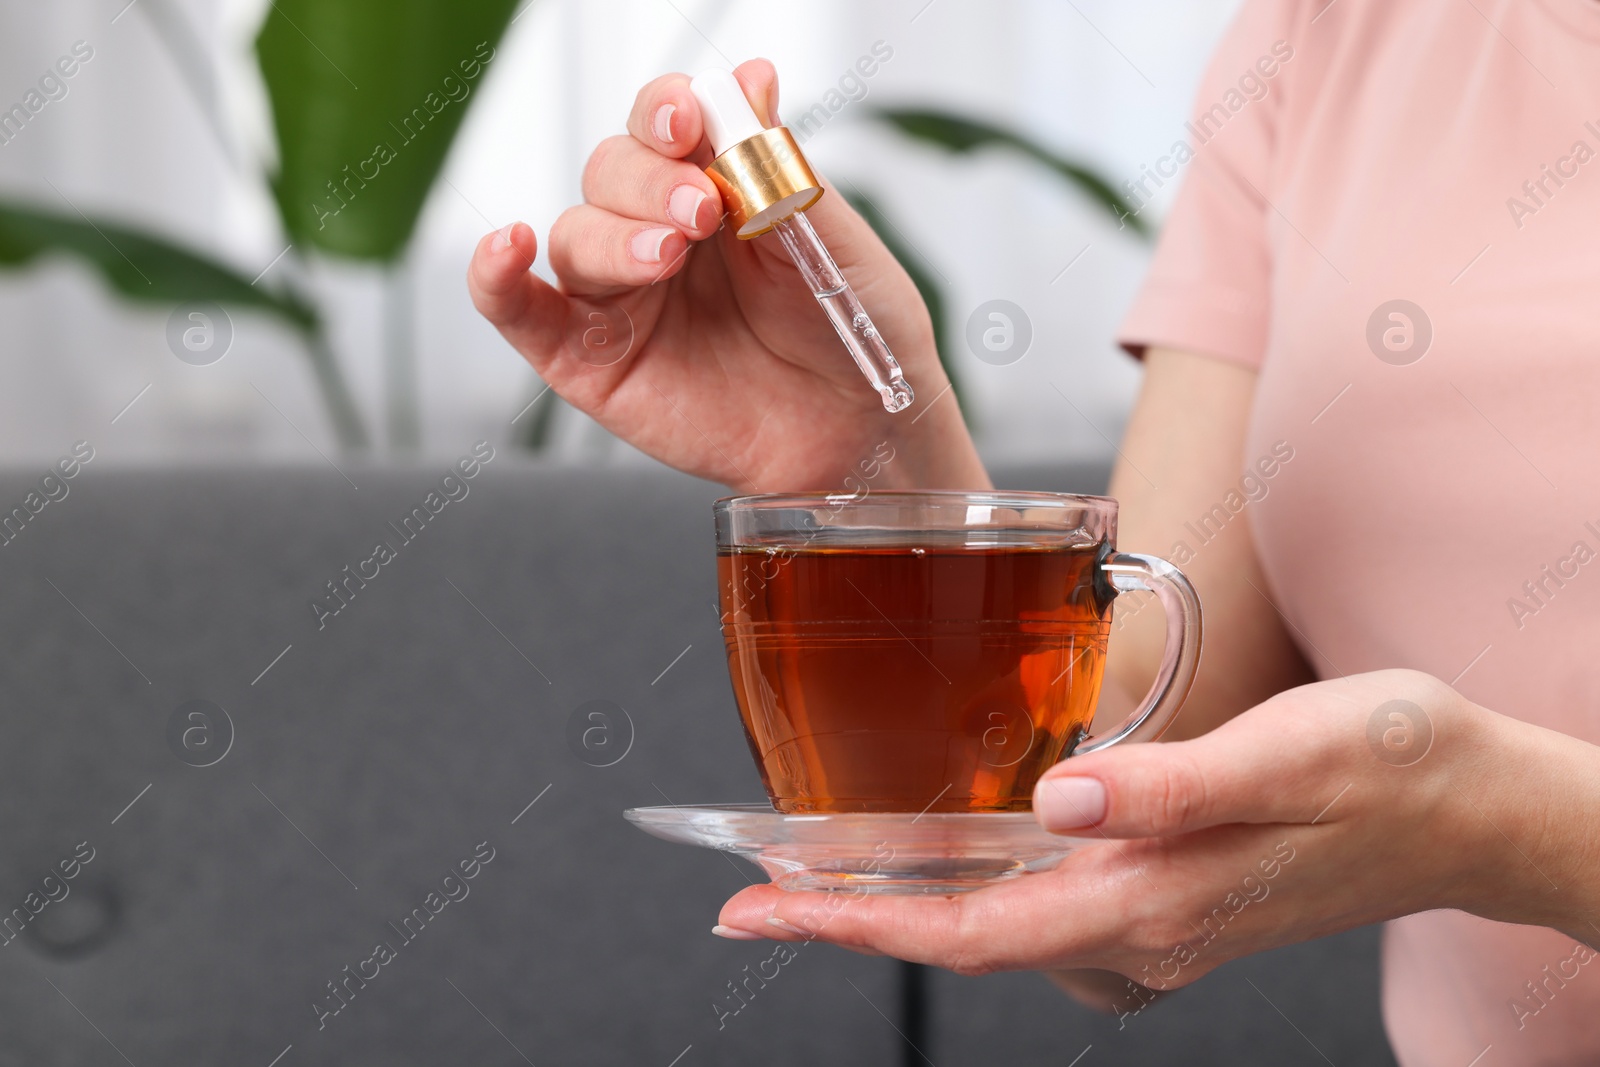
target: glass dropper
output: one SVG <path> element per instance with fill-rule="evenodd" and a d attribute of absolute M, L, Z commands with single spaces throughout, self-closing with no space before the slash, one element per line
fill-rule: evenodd
<path fill-rule="evenodd" d="M 915 396 L 897 361 L 802 210 L 774 223 L 774 229 L 855 362 L 889 412 L 899 412 L 912 404 Z"/>
<path fill-rule="evenodd" d="M 804 213 L 824 192 L 787 127 L 763 128 L 734 76 L 726 70 L 709 70 L 693 78 L 690 86 L 700 105 L 707 136 L 717 157 L 706 172 L 721 191 L 731 224 L 740 239 L 749 239 L 774 229 L 851 356 L 889 412 L 903 411 L 916 399 L 898 363 Z"/>

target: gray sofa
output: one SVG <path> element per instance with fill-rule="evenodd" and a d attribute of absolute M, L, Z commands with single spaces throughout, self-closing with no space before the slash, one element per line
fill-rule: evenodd
<path fill-rule="evenodd" d="M 672 474 L 539 468 L 501 452 L 471 478 L 441 483 L 453 459 L 408 467 L 117 470 L 103 457 L 82 468 L 0 546 L 5 732 L 0 751 L 0 942 L 0 1064 L 638 1064 L 1082 1064 L 1391 1064 L 1377 1016 L 1375 932 L 1361 931 L 1239 962 L 1120 1026 L 1070 1004 L 1035 974 L 965 979 L 813 944 L 719 1027 L 716 1004 L 770 948 L 711 936 L 719 903 L 758 872 L 728 857 L 659 842 L 623 823 L 622 808 L 653 803 L 755 799 L 762 795 L 734 712 L 718 635 L 709 507 L 717 488 Z M 568 739 L 576 708 L 608 700 L 626 755 L 608 767 Z M 1010 471 L 1013 486 L 1099 490 L 1103 470 Z M 25 504 L 42 471 L 0 472 L 0 512 Z"/>

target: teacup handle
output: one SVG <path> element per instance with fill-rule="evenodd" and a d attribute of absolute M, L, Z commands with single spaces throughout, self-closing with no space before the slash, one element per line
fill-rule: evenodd
<path fill-rule="evenodd" d="M 1155 593 L 1165 611 L 1167 627 L 1163 658 L 1157 676 L 1139 708 L 1111 733 L 1103 737 L 1088 737 L 1073 750 L 1074 756 L 1100 750 L 1123 741 L 1155 740 L 1166 730 L 1191 689 L 1200 655 L 1202 635 L 1202 619 L 1200 601 L 1187 577 L 1171 563 L 1158 557 L 1130 553 L 1110 552 L 1099 563 L 1103 578 L 1117 592 L 1144 590 Z"/>

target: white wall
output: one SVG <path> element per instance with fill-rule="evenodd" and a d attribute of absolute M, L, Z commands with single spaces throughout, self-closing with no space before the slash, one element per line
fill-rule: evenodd
<path fill-rule="evenodd" d="M 577 195 L 577 175 L 591 145 L 620 127 L 637 87 L 656 74 L 766 55 L 779 66 L 787 113 L 816 101 L 878 39 L 895 49 L 860 104 L 851 104 L 806 144 L 820 170 L 869 190 L 946 283 L 951 333 L 985 453 L 992 459 L 1045 459 L 1109 453 L 1136 385 L 1136 368 L 1112 349 L 1111 336 L 1137 285 L 1149 252 L 1035 165 L 996 152 L 960 160 L 908 143 L 862 116 L 871 105 L 939 105 L 1008 122 L 1122 180 L 1172 142 L 1208 53 L 1237 0 L 1074 0 L 817 0 L 800 8 L 756 0 L 535 0 L 509 33 L 427 210 L 411 257 L 427 448 L 451 452 L 478 436 L 508 439 L 511 419 L 538 387 L 530 371 L 472 311 L 461 279 L 474 241 L 490 227 L 523 218 L 541 232 Z M 41 461 L 86 437 L 114 460 L 151 461 L 231 455 L 316 460 L 312 447 L 335 449 L 316 392 L 292 338 L 260 316 L 235 314 L 235 346 L 221 363 L 197 369 L 175 360 L 164 341 L 167 308 L 139 308 L 114 299 L 81 267 L 59 261 L 0 278 L 0 461 Z M 0 8 L 0 102 L 8 104 L 78 39 L 92 43 L 96 56 L 14 142 L 0 146 L 0 196 L 131 220 L 192 244 L 255 276 L 285 246 L 243 143 L 244 171 L 229 163 L 154 33 L 144 0 L 115 19 L 126 0 L 64 0 Z M 379 427 L 379 283 L 365 271 L 330 266 L 317 279 L 332 308 L 337 343 L 371 426 Z M 246 45 L 263 0 L 182 0 L 208 52 L 201 63 L 224 74 L 233 121 L 254 114 Z M 979 302 L 999 296 L 1024 307 L 1036 333 L 1030 354 L 1013 366 L 989 367 L 959 343 L 965 318 Z M 571 410 L 557 428 L 557 454 L 590 463 L 637 461 Z M 112 426 L 111 419 L 147 385 L 151 388 Z"/>

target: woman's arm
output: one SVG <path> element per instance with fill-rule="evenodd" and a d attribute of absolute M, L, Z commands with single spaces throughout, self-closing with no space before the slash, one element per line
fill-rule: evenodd
<path fill-rule="evenodd" d="M 1255 465 L 1260 457 L 1245 455 L 1245 437 L 1256 381 L 1255 372 L 1237 363 L 1177 350 L 1154 348 L 1145 353 L 1145 378 L 1111 479 L 1111 493 L 1119 502 L 1119 548 L 1169 557 L 1180 542 L 1193 551 L 1193 559 L 1178 563 L 1199 592 L 1204 612 L 1203 654 L 1195 685 L 1166 739 L 1177 740 L 1199 736 L 1274 694 L 1311 680 L 1312 675 L 1268 597 L 1272 594 L 1255 553 L 1247 509 L 1233 516 L 1204 544 L 1193 531 L 1232 493 L 1249 496 L 1240 483 L 1247 471 L 1270 493 L 1271 480 L 1263 480 Z M 1108 657 L 1102 721 L 1117 721 L 1146 690 L 1160 662 L 1165 632 L 1160 610 L 1150 597 L 1119 601 Z M 1292 462 L 1274 477 L 1294 477 Z M 1209 535 L 1219 525 L 1213 517 L 1203 531 Z"/>
<path fill-rule="evenodd" d="M 724 906 L 719 922 L 731 929 L 787 940 L 814 938 L 976 975 L 1004 969 L 1098 968 L 1122 975 L 1120 999 L 1102 988 L 1101 1003 L 1122 1013 L 1138 1012 L 1151 998 L 1144 988 L 1175 989 L 1240 956 L 1420 911 L 1455 908 L 1501 922 L 1552 927 L 1593 946 L 1600 934 L 1600 747 L 1475 706 L 1440 680 L 1414 671 L 1387 670 L 1318 682 L 1279 694 L 1198 739 L 1172 743 L 1127 745 L 1063 761 L 1048 772 L 1035 795 L 1035 813 L 1052 829 L 1112 839 L 1087 845 L 1054 869 L 953 898 L 863 895 L 830 905 L 825 894 L 784 892 L 769 884 L 744 889 Z M 1072 803 L 1055 803 L 1051 793 L 1074 779 Z"/>

